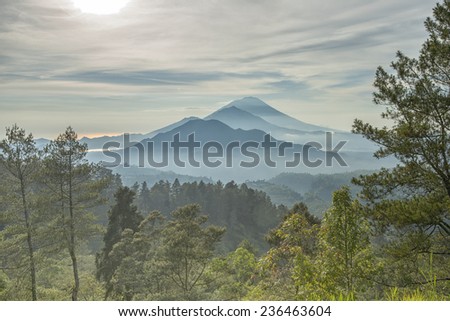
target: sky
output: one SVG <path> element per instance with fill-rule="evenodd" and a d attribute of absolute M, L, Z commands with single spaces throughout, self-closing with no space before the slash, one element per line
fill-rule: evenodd
<path fill-rule="evenodd" d="M 132 0 L 117 14 L 99 15 L 82 12 L 71 0 L 0 0 L 0 136 L 4 136 L 5 128 L 15 123 L 38 137 L 54 138 L 70 124 L 81 136 L 94 136 L 124 133 L 146 133 L 189 116 L 204 117 L 232 100 L 248 96 L 258 97 L 279 110 L 305 122 L 350 131 L 354 119 L 359 118 L 381 126 L 380 114 L 384 107 L 373 105 L 372 96 L 375 70 L 380 65 L 387 68 L 398 50 L 415 58 L 427 36 L 423 23 L 432 12 L 437 0 L 324 0 L 320 1 L 300 0 Z"/>

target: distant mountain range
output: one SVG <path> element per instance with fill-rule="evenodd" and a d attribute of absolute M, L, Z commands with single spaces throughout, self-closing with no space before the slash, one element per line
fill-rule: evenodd
<path fill-rule="evenodd" d="M 104 155 L 103 150 L 105 143 L 115 143 L 114 152 L 122 165 L 138 165 L 143 157 L 151 157 L 155 160 L 163 161 L 164 143 L 170 148 L 176 136 L 183 143 L 187 141 L 193 134 L 198 145 L 194 155 L 201 164 L 196 167 L 187 161 L 188 155 L 187 149 L 169 152 L 169 164 L 157 170 L 172 171 L 183 175 L 204 176 L 216 179 L 244 181 L 248 179 L 266 179 L 287 171 L 309 173 L 334 173 L 355 170 L 370 170 L 385 167 L 395 166 L 392 159 L 377 161 L 372 156 L 376 148 L 374 144 L 359 135 L 302 122 L 281 112 L 256 97 L 246 97 L 232 102 L 203 118 L 189 117 L 145 134 L 129 134 L 130 145 L 124 146 L 124 136 L 107 136 L 92 138 L 82 138 L 81 141 L 87 144 L 90 151 L 87 156 L 91 161 L 111 163 L 112 158 Z M 332 166 L 305 166 L 305 162 L 293 168 L 285 166 L 286 160 L 294 160 L 296 152 L 303 157 L 306 152 L 310 160 L 327 159 L 334 153 L 327 149 L 326 133 L 332 133 L 333 141 L 328 144 L 333 148 L 340 141 L 346 142 L 338 152 L 349 166 L 341 166 L 334 161 Z M 216 167 L 204 166 L 201 154 L 207 146 L 212 148 L 208 151 L 219 158 L 222 157 L 221 165 Z M 269 139 L 277 153 L 266 163 L 267 151 L 262 143 L 265 139 Z M 186 166 L 179 166 L 172 161 L 175 156 L 186 159 Z M 208 146 L 212 141 L 223 146 L 222 154 L 216 150 L 216 146 Z M 257 166 L 242 166 L 242 162 L 250 163 L 259 160 Z M 238 143 L 241 152 L 226 147 Z M 276 161 L 276 167 L 270 166 L 270 161 Z M 38 145 L 44 145 L 45 140 L 39 140 Z M 247 143 L 247 149 L 243 151 L 242 147 Z M 256 147 L 252 144 L 256 142 L 260 144 Z M 283 146 L 291 146 L 281 151 Z M 233 165 L 229 166 L 228 161 L 232 161 Z"/>
<path fill-rule="evenodd" d="M 341 131 L 311 124 L 300 121 L 285 114 L 270 106 L 261 100 L 255 97 L 248 97 L 237 100 L 235 100 L 202 119 L 207 120 L 215 120 L 227 125 L 233 129 L 254 130 L 260 130 L 279 140 L 292 142 L 296 144 L 305 144 L 309 142 L 318 142 L 325 146 L 325 132 L 332 132 L 334 140 L 344 140 L 348 143 L 341 149 L 344 151 L 367 151 L 372 152 L 376 150 L 376 146 L 371 142 L 359 135 L 354 134 L 350 132 Z M 188 117 L 151 132 L 144 134 L 130 134 L 130 141 L 140 141 L 153 138 L 159 134 L 175 130 L 187 123 L 195 122 L 201 119 L 197 117 Z M 82 138 L 81 141 L 88 144 L 89 150 L 94 150 L 101 149 L 106 142 L 116 142 L 123 143 L 123 135 L 117 136 L 106 136 L 94 138 Z"/>
<path fill-rule="evenodd" d="M 254 141 L 261 141 L 266 133 L 259 129 L 244 130 L 239 128 L 237 129 L 233 129 L 226 124 L 218 120 L 214 119 L 204 120 L 206 119 L 195 119 L 187 122 L 166 132 L 161 132 L 152 137 L 141 142 L 152 141 L 158 143 L 165 141 L 166 142 L 170 142 L 176 134 L 180 134 L 181 139 L 186 139 L 190 134 L 195 133 L 195 137 L 196 141 L 203 142 L 213 141 L 218 142 L 224 145 L 228 144 L 233 141 L 241 142 Z"/>

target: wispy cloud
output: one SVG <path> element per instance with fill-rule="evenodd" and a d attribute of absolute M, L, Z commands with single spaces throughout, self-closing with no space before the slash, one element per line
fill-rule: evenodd
<path fill-rule="evenodd" d="M 398 49 L 415 56 L 426 36 L 422 23 L 430 14 L 436 0 L 375 0 L 370 2 L 354 0 L 312 2 L 304 0 L 247 0 L 208 1 L 198 0 L 132 0 L 120 15 L 100 16 L 83 14 L 73 7 L 70 0 L 0 0 L 0 128 L 18 122 L 40 135 L 51 135 L 60 130 L 61 123 L 70 123 L 83 132 L 104 130 L 108 132 L 127 131 L 147 132 L 196 111 L 207 114 L 221 102 L 247 95 L 259 96 L 283 111 L 303 120 L 347 130 L 355 116 L 376 120 L 380 111 L 372 106 L 370 97 L 374 70 L 379 65 L 387 66 Z M 86 120 L 86 113 L 102 118 L 102 124 Z M 138 112 L 154 110 L 151 119 L 143 119 Z M 51 112 L 54 117 L 44 117 L 38 122 L 37 115 Z"/>

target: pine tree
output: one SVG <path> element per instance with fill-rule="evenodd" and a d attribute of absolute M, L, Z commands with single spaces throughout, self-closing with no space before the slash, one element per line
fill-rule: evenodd
<path fill-rule="evenodd" d="M 74 130 L 70 126 L 61 134 L 45 148 L 46 155 L 44 160 L 45 170 L 45 181 L 51 196 L 57 206 L 55 210 L 55 220 L 56 228 L 71 258 L 73 277 L 72 300 L 78 300 L 80 284 L 77 249 L 82 241 L 97 232 L 94 216 L 88 210 L 100 202 L 99 197 L 101 191 L 106 185 L 107 181 L 95 180 L 96 167 L 88 163 L 85 157 L 87 152 L 87 145 L 80 143 Z"/>
<path fill-rule="evenodd" d="M 151 212 L 140 224 L 137 231 L 126 229 L 121 234 L 120 241 L 115 244 L 109 254 L 108 259 L 116 266 L 110 282 L 110 297 L 116 300 L 130 300 L 134 299 L 139 300 L 158 300 L 166 298 L 166 288 L 167 280 L 165 276 L 166 272 L 162 267 L 158 260 L 157 254 L 160 247 L 161 235 L 160 235 L 164 220 L 159 212 Z"/>
<path fill-rule="evenodd" d="M 140 187 L 137 199 L 137 209 L 143 213 L 148 214 L 152 211 L 151 210 L 150 193 L 147 182 L 144 181 Z"/>
<path fill-rule="evenodd" d="M 363 187 L 361 195 L 371 205 L 372 215 L 382 233 L 389 232 L 390 248 L 388 252 L 396 256 L 393 261 L 404 261 L 399 265 L 406 266 L 407 260 L 413 260 L 410 271 L 404 271 L 401 277 L 408 275 L 410 283 L 426 283 L 449 280 L 448 272 L 450 249 L 450 68 L 450 1 L 444 0 L 441 4 L 437 4 L 433 11 L 433 18 L 426 18 L 425 26 L 429 36 L 422 46 L 418 58 L 411 58 L 399 51 L 396 60 L 391 65 L 393 72 L 390 73 L 380 66 L 376 71 L 374 101 L 378 105 L 388 106 L 381 117 L 390 121 L 390 125 L 380 129 L 360 120 L 355 120 L 353 128 L 355 133 L 361 134 L 380 145 L 380 149 L 376 152 L 375 157 L 394 157 L 398 159 L 398 165 L 392 169 L 384 169 L 377 173 L 360 177 L 353 182 Z M 430 255 L 434 257 L 432 271 L 441 271 L 428 280 L 423 280 L 423 272 L 416 268 L 430 261 Z"/>
<path fill-rule="evenodd" d="M 132 233 L 136 231 L 143 219 L 137 210 L 137 207 L 133 204 L 135 196 L 135 192 L 127 187 L 122 187 L 114 194 L 116 202 L 109 212 L 109 220 L 106 232 L 104 238 L 104 247 L 101 252 L 97 256 L 97 278 L 104 281 L 106 284 L 106 299 L 112 290 L 111 283 L 112 278 L 120 260 L 110 260 L 110 254 L 115 244 L 117 244 L 121 239 L 122 232 L 127 229 L 131 230 Z"/>
<path fill-rule="evenodd" d="M 9 221 L 8 228 L 1 233 L 8 236 L 10 229 L 14 237 L 18 237 L 17 233 L 25 234 L 28 262 L 28 271 L 30 279 L 30 285 L 31 299 L 36 302 L 37 298 L 36 264 L 34 236 L 35 227 L 33 225 L 33 210 L 30 199 L 36 186 L 33 182 L 33 178 L 39 168 L 39 154 L 32 135 L 26 135 L 25 131 L 16 125 L 6 129 L 6 138 L 0 142 L 0 166 L 4 173 L 2 187 L 8 187 L 8 203 L 13 205 L 13 222 Z M 20 248 L 16 252 L 21 253 Z"/>
<path fill-rule="evenodd" d="M 396 74 L 390 74 L 380 66 L 376 72 L 374 100 L 376 104 L 387 106 L 387 110 L 382 114 L 383 118 L 391 120 L 393 125 L 389 127 L 377 128 L 360 120 L 355 120 L 354 131 L 381 145 L 375 156 L 380 157 L 395 156 L 399 161 L 399 165 L 393 169 L 362 177 L 354 182 L 364 187 L 363 195 L 372 202 L 393 195 L 402 195 L 409 199 L 416 197 L 430 198 L 430 202 L 438 198 L 447 203 L 450 198 L 450 36 L 450 1 L 446 1 L 434 8 L 434 19 L 428 18 L 424 24 L 430 36 L 423 45 L 418 59 L 405 56 L 402 52 L 397 52 L 397 59 L 391 66 Z M 439 218 L 429 219 L 426 224 L 435 226 L 449 236 L 450 231 L 448 211 L 443 210 Z"/>

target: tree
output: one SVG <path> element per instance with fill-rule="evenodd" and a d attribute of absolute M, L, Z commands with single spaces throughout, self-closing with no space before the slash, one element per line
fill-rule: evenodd
<path fill-rule="evenodd" d="M 383 118 L 391 120 L 393 124 L 391 128 L 385 127 L 380 129 L 356 119 L 353 131 L 363 135 L 381 146 L 374 156 L 381 157 L 395 156 L 400 164 L 392 170 L 384 170 L 376 174 L 363 177 L 355 181 L 364 187 L 363 195 L 372 200 L 386 196 L 400 190 L 406 196 L 411 198 L 416 195 L 425 197 L 438 196 L 445 200 L 450 197 L 450 47 L 450 0 L 436 6 L 434 10 L 434 20 L 427 18 L 425 25 L 430 36 L 423 46 L 418 59 L 406 57 L 402 52 L 397 52 L 397 59 L 391 66 L 396 74 L 389 74 L 380 66 L 376 72 L 374 100 L 376 104 L 387 105 L 387 110 L 382 114 Z M 446 216 L 434 222 L 445 233 L 450 234 L 450 228 L 446 221 Z"/>
<path fill-rule="evenodd" d="M 144 181 L 141 185 L 139 192 L 137 195 L 137 199 L 136 201 L 138 210 L 145 214 L 145 215 L 150 213 L 152 204 L 150 202 L 150 191 L 148 187 L 147 182 Z"/>
<path fill-rule="evenodd" d="M 155 184 L 150 190 L 150 196 L 147 200 L 147 206 L 151 206 L 152 210 L 156 210 L 167 215 L 170 213 L 170 184 L 166 181 L 161 180 Z"/>
<path fill-rule="evenodd" d="M 111 277 L 111 296 L 116 299 L 173 300 L 190 300 L 202 298 L 201 288 L 206 289 L 207 268 L 213 258 L 215 247 L 224 233 L 224 229 L 213 226 L 204 226 L 208 217 L 200 215 L 200 207 L 196 205 L 188 205 L 173 211 L 171 221 L 165 222 L 161 214 L 157 211 L 153 212 L 143 220 L 136 231 L 125 229 L 122 233 L 120 241 L 113 246 L 109 258 L 116 267 Z"/>
<path fill-rule="evenodd" d="M 17 236 L 17 232 L 26 234 L 26 246 L 27 250 L 31 297 L 33 301 L 37 301 L 36 266 L 34 236 L 35 227 L 33 225 L 33 210 L 31 206 L 31 199 L 34 192 L 34 187 L 33 178 L 39 167 L 39 153 L 31 134 L 27 135 L 24 130 L 15 125 L 6 129 L 6 138 L 0 142 L 0 166 L 5 172 L 3 186 L 8 186 L 11 198 L 7 201 L 14 206 L 13 220 L 15 224 L 9 226 L 2 234 L 8 235 L 10 231 L 12 234 Z"/>
<path fill-rule="evenodd" d="M 44 159 L 46 184 L 57 206 L 55 210 L 56 214 L 54 224 L 68 252 L 71 260 L 73 276 L 72 300 L 77 301 L 80 288 L 80 283 L 77 253 L 77 248 L 82 240 L 98 232 L 94 216 L 87 210 L 100 203 L 99 194 L 108 182 L 101 180 L 97 180 L 95 174 L 97 170 L 96 166 L 88 163 L 85 157 L 87 152 L 87 145 L 80 143 L 74 130 L 69 126 L 65 132 L 59 135 L 56 140 L 49 143 L 44 150 L 46 154 Z"/>
<path fill-rule="evenodd" d="M 193 205 L 188 205 L 178 209 L 172 213 L 172 220 L 168 222 L 161 235 L 163 235 L 159 257 L 169 278 L 179 292 L 178 299 L 191 300 L 195 298 L 196 294 L 195 290 L 200 286 L 202 277 L 208 264 L 213 256 L 215 247 L 225 233 L 225 229 L 214 226 L 203 226 L 207 221 L 207 217 L 200 215 L 200 206 L 195 204 Z"/>
<path fill-rule="evenodd" d="M 137 207 L 133 204 L 135 196 L 135 192 L 128 187 L 120 187 L 114 196 L 116 203 L 109 212 L 109 220 L 105 236 L 104 237 L 104 247 L 97 257 L 96 263 L 97 265 L 97 278 L 106 282 L 106 298 L 108 297 L 111 291 L 111 279 L 117 267 L 118 260 L 112 261 L 109 256 L 114 246 L 120 241 L 122 233 L 125 229 L 129 229 L 133 233 L 137 230 L 143 218 L 137 210 Z"/>
<path fill-rule="evenodd" d="M 302 202 L 295 205 L 284 218 L 278 227 L 270 231 L 267 237 L 267 240 L 271 246 L 269 250 L 263 257 L 260 262 L 261 280 L 256 290 L 264 293 L 263 298 L 275 300 L 279 299 L 288 300 L 308 300 L 316 289 L 314 285 L 315 279 L 313 264 L 317 251 L 317 235 L 320 225 L 320 221 L 309 213 L 308 209 Z"/>
<path fill-rule="evenodd" d="M 328 279 L 321 282 L 330 285 L 332 295 L 335 289 L 335 295 L 344 294 L 346 298 L 351 298 L 356 293 L 362 290 L 362 286 L 374 271 L 373 267 L 374 265 L 372 257 L 369 238 L 370 232 L 369 224 L 363 213 L 363 208 L 357 200 L 353 201 L 350 195 L 350 191 L 348 187 L 343 187 L 333 194 L 332 206 L 325 214 L 320 233 L 321 245 L 322 266 Z"/>
<path fill-rule="evenodd" d="M 223 257 L 217 257 L 213 259 L 208 269 L 208 276 L 211 280 L 210 288 L 212 293 L 212 299 L 216 300 L 235 301 L 241 300 L 246 296 L 253 286 L 253 281 L 256 274 L 257 261 L 251 245 L 248 241 L 240 243 L 242 244 L 234 251 Z"/>
<path fill-rule="evenodd" d="M 181 191 L 181 185 L 178 178 L 176 178 L 173 183 L 171 187 L 171 191 L 174 198 L 177 199 Z"/>
<path fill-rule="evenodd" d="M 321 222 L 319 219 L 310 213 L 307 207 L 304 203 L 296 203 L 284 218 L 282 223 L 277 228 L 270 231 L 267 237 L 267 241 L 274 247 L 291 247 L 300 246 L 302 252 L 312 256 L 316 254 L 317 240 L 317 235 Z"/>
<path fill-rule="evenodd" d="M 261 251 L 267 249 L 267 244 L 264 239 L 264 234 L 279 223 L 279 218 L 288 211 L 283 206 L 276 207 L 265 193 L 248 187 L 243 183 L 239 188 L 234 182 L 227 184 L 227 189 L 220 182 L 215 184 L 201 182 L 185 182 L 181 186 L 176 178 L 173 184 L 161 180 L 147 189 L 142 188 L 136 202 L 139 210 L 144 214 L 148 214 L 152 210 L 160 211 L 163 216 L 170 217 L 170 213 L 180 207 L 190 204 L 199 204 L 204 212 L 208 214 L 208 219 L 211 224 L 227 227 L 227 232 L 219 245 L 221 250 L 228 251 L 234 250 L 242 240 L 247 239 Z"/>
<path fill-rule="evenodd" d="M 116 267 L 110 281 L 111 289 L 111 297 L 115 299 L 126 300 L 160 300 L 166 298 L 168 280 L 167 282 L 165 271 L 157 256 L 161 243 L 161 231 L 163 227 L 164 220 L 159 212 L 152 212 L 141 222 L 137 230 L 126 229 L 123 231 L 119 242 L 114 245 L 109 255 L 109 259 Z"/>
<path fill-rule="evenodd" d="M 396 60 L 391 65 L 393 73 L 388 73 L 382 66 L 376 70 L 374 101 L 377 105 L 387 105 L 386 111 L 382 114 L 383 118 L 389 120 L 392 125 L 378 128 L 359 120 L 355 120 L 352 130 L 381 145 L 375 154 L 377 158 L 396 156 L 399 165 L 392 169 L 384 169 L 372 175 L 365 175 L 353 181 L 364 188 L 361 194 L 371 207 L 373 217 L 382 231 L 398 232 L 391 244 L 398 244 L 397 248 L 403 248 L 400 258 L 414 257 L 418 260 L 429 260 L 430 255 L 435 256 L 434 265 L 447 266 L 450 252 L 450 113 L 450 1 L 444 0 L 442 4 L 437 4 L 433 11 L 433 18 L 427 18 L 425 25 L 429 35 L 423 45 L 418 58 L 411 58 L 398 51 Z M 422 278 L 417 272 L 417 280 L 412 279 L 411 283 L 432 282 L 432 280 L 418 280 Z M 449 280 L 449 275 L 442 274 L 437 280 Z"/>

